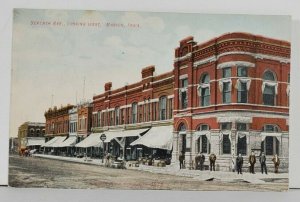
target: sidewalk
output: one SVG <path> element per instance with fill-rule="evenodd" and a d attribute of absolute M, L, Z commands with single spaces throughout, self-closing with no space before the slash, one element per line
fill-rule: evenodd
<path fill-rule="evenodd" d="M 179 169 L 179 164 L 175 164 L 173 165 L 169 165 L 165 167 L 160 167 L 141 165 L 138 167 L 130 167 L 129 169 L 133 170 L 149 172 L 157 174 L 165 174 L 178 176 L 189 177 L 197 180 L 204 181 L 210 181 L 235 182 L 241 182 L 257 184 L 271 183 L 276 182 L 276 183 L 285 182 L 285 184 L 288 180 L 288 173 L 282 173 L 276 174 L 272 172 L 267 175 L 256 171 L 256 174 L 244 173 L 242 175 L 238 175 L 236 172 L 212 171 L 203 171 L 197 170 Z M 66 161 L 70 162 L 86 164 L 93 165 L 104 166 L 104 163 L 102 163 L 102 159 L 91 159 L 85 160 L 85 158 L 66 157 L 40 154 L 34 154 L 33 157 L 37 157 L 51 159 Z"/>

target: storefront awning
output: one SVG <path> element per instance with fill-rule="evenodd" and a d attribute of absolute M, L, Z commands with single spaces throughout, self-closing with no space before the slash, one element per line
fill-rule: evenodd
<path fill-rule="evenodd" d="M 150 129 L 137 129 L 135 130 L 111 130 L 105 131 L 101 134 L 105 134 L 106 136 L 106 140 L 103 142 L 110 142 L 112 139 L 117 138 L 130 137 L 137 136 L 141 136 L 139 135 L 145 132 Z"/>
<path fill-rule="evenodd" d="M 62 142 L 68 137 L 65 136 L 60 136 L 62 137 L 58 137 L 56 141 L 52 144 L 51 143 L 50 147 L 59 147 Z"/>
<path fill-rule="evenodd" d="M 173 127 L 171 126 L 159 126 L 157 127 L 152 127 L 145 135 L 131 143 L 130 145 L 132 146 L 137 145 L 142 145 L 146 146 L 150 148 L 156 148 L 160 149 L 171 150 L 172 149 L 173 137 Z"/>
<path fill-rule="evenodd" d="M 76 141 L 76 136 L 68 136 L 70 137 L 64 140 L 64 141 L 60 143 L 58 147 L 71 147 L 75 145 Z"/>
<path fill-rule="evenodd" d="M 57 141 L 58 137 L 55 137 L 50 140 L 41 145 L 41 147 L 48 147 L 56 141 Z"/>
<path fill-rule="evenodd" d="M 91 134 L 83 140 L 74 146 L 77 147 L 83 148 L 94 147 L 101 147 L 102 145 L 102 140 L 101 142 L 100 137 L 102 133 L 93 133 Z"/>
<path fill-rule="evenodd" d="M 45 138 L 43 137 L 33 137 L 31 138 L 27 138 L 27 142 L 26 146 L 28 147 L 29 146 L 40 146 L 44 144 L 45 142 Z"/>

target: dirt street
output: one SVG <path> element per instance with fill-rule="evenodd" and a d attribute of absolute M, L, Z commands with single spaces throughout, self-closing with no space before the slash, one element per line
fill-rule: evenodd
<path fill-rule="evenodd" d="M 168 175 L 158 174 L 134 170 L 129 170 L 115 169 L 91 165 L 87 165 L 56 160 L 28 157 L 10 156 L 9 177 L 9 185 L 15 187 L 39 187 L 62 188 L 77 188 L 84 189 L 88 188 L 95 189 L 153 189 L 180 190 L 245 190 L 249 191 L 254 190 L 260 191 L 281 190 L 286 188 L 287 184 L 286 182 L 275 184 L 271 183 L 261 184 L 258 185 L 244 182 L 229 183 L 218 181 L 201 181 L 192 178 Z"/>

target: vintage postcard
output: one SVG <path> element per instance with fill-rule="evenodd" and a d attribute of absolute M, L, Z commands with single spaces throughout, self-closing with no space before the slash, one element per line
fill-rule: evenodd
<path fill-rule="evenodd" d="M 13 23 L 12 78 L 10 132 L 9 185 L 13 187 L 34 187 L 99 189 L 216 190 L 282 191 L 288 189 L 289 155 L 289 119 L 291 28 L 291 19 L 287 16 L 221 15 L 203 14 L 95 11 L 89 10 L 51 10 L 15 9 Z"/>

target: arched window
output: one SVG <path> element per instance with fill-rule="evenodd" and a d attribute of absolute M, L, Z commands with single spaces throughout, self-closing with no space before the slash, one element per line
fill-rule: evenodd
<path fill-rule="evenodd" d="M 265 72 L 263 76 L 263 104 L 266 105 L 274 106 L 275 104 L 275 98 L 277 85 L 276 80 L 275 74 L 269 70 Z"/>
<path fill-rule="evenodd" d="M 181 123 L 178 129 L 178 131 L 182 132 L 185 131 L 186 131 L 186 127 L 185 124 Z"/>
<path fill-rule="evenodd" d="M 121 108 L 117 107 L 115 109 L 115 125 L 119 125 L 120 115 L 120 109 Z"/>
<path fill-rule="evenodd" d="M 166 120 L 166 116 L 167 102 L 167 98 L 166 96 L 162 96 L 161 98 L 160 96 L 159 103 L 159 114 L 160 120 Z"/>
<path fill-rule="evenodd" d="M 264 73 L 263 78 L 263 80 L 270 81 L 276 81 L 275 76 L 273 72 L 269 70 L 268 70 Z"/>
<path fill-rule="evenodd" d="M 209 106 L 210 104 L 210 78 L 209 74 L 205 73 L 201 78 L 200 83 L 200 90 L 199 88 L 200 92 L 201 102 L 201 106 Z"/>
<path fill-rule="evenodd" d="M 137 121 L 137 103 L 133 103 L 132 106 L 132 123 L 136 123 Z"/>

